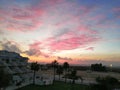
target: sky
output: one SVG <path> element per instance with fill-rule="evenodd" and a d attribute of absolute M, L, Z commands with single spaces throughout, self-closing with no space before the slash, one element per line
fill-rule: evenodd
<path fill-rule="evenodd" d="M 67 62 L 71 64 L 78 65 L 89 65 L 93 63 L 103 63 L 104 65 L 108 65 L 112 64 L 114 66 L 119 66 L 120 64 L 120 0 L 0 0 L 0 50 L 6 50 L 19 53 L 23 56 L 28 57 L 29 57 L 29 62 L 49 63 L 53 61 L 54 60 L 56 60 L 60 63 Z"/>

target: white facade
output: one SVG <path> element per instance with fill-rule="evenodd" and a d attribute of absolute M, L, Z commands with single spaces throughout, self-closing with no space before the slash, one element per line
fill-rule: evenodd
<path fill-rule="evenodd" d="M 0 68 L 2 68 L 7 72 L 10 74 L 12 74 L 13 78 L 12 84 L 15 84 L 21 81 L 25 81 L 24 82 L 29 80 L 33 77 L 32 76 L 31 73 L 32 75 L 30 68 L 29 69 L 28 65 L 27 61 L 28 63 L 28 59 L 29 58 L 20 56 L 20 54 L 14 52 L 10 52 L 3 50 L 1 50 L 0 53 Z"/>
<path fill-rule="evenodd" d="M 18 85 L 16 84 L 20 82 L 25 83 L 22 85 L 27 85 L 32 83 L 33 79 L 33 73 L 30 69 L 30 64 L 28 64 L 28 59 L 29 58 L 20 56 L 20 54 L 14 52 L 10 52 L 3 50 L 1 51 L 0 52 L 0 68 L 2 68 L 7 72 L 13 76 L 12 82 L 11 85 Z M 39 71 L 37 74 L 36 72 L 36 82 L 34 82 L 38 85 L 42 85 L 46 84 L 46 85 L 54 83 L 53 82 L 53 78 L 50 78 L 50 77 L 40 73 Z M 13 90 L 13 88 L 11 89 Z M 40 78 L 37 78 L 38 77 Z"/>
<path fill-rule="evenodd" d="M 19 54 L 14 52 L 4 51 L 6 50 L 1 50 L 0 53 L 0 70 L 1 68 L 13 76 L 12 77 L 11 85 L 9 86 L 8 87 L 6 90 L 14 90 L 20 87 L 17 87 L 19 83 L 21 83 L 20 86 L 21 87 L 31 84 L 33 81 L 33 71 L 30 70 L 30 64 L 28 63 L 28 59 L 27 57 L 23 57 Z M 53 83 L 53 79 L 52 79 L 48 77 L 48 79 L 45 79 L 45 75 L 43 75 L 38 72 L 37 74 L 36 72 L 36 80 L 35 84 L 40 85 L 42 85 L 47 84 L 45 85 L 51 84 Z M 43 79 L 44 80 L 41 80 L 41 76 Z M 37 78 L 38 77 L 40 78 Z"/>

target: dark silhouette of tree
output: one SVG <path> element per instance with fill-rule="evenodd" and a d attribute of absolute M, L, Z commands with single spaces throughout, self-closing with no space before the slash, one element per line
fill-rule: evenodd
<path fill-rule="evenodd" d="M 53 76 L 54 78 L 53 79 L 55 82 L 55 78 L 56 68 L 58 67 L 58 63 L 55 59 L 52 63 L 53 71 L 54 71 L 53 74 L 54 74 Z"/>
<path fill-rule="evenodd" d="M 75 80 L 80 79 L 81 79 L 81 82 L 83 82 L 83 80 L 81 76 L 77 76 L 77 70 L 73 69 L 70 74 L 67 74 L 67 78 L 72 79 L 72 84 L 76 83 L 75 82 Z"/>
<path fill-rule="evenodd" d="M 39 65 L 36 61 L 35 63 L 31 63 L 31 70 L 33 70 L 33 84 L 35 84 L 36 71 L 40 70 L 39 69 Z"/>
<path fill-rule="evenodd" d="M 8 86 L 9 86 L 10 83 L 12 79 L 12 76 L 8 73 L 6 72 L 2 69 L 0 69 L 0 88 L 4 88 L 4 89 Z"/>
<path fill-rule="evenodd" d="M 60 75 L 63 74 L 63 68 L 60 66 L 59 66 L 56 71 L 56 72 L 59 76 L 59 81 L 60 79 Z"/>
<path fill-rule="evenodd" d="M 82 84 L 83 80 L 84 79 L 80 76 L 77 76 L 77 70 L 74 69 L 69 72 L 71 73 L 67 73 L 65 76 L 66 78 L 71 79 L 72 79 L 72 82 L 70 83 L 74 84 L 76 82 L 74 81 L 80 79 Z"/>
<path fill-rule="evenodd" d="M 106 90 L 113 90 L 115 87 L 116 86 L 120 83 L 119 82 L 116 78 L 109 76 L 105 76 L 107 77 L 97 77 L 96 80 L 99 84 L 98 86 L 102 86 L 100 88 L 101 90 L 103 86 L 105 89 Z M 98 90 L 99 90 L 99 89 L 98 88 Z"/>
<path fill-rule="evenodd" d="M 94 71 L 107 71 L 105 65 L 104 67 L 101 63 L 99 64 L 95 63 L 97 64 L 91 64 L 91 70 Z"/>
<path fill-rule="evenodd" d="M 63 65 L 63 67 L 65 71 L 65 77 L 64 75 L 65 79 L 65 83 L 67 79 L 66 77 L 66 74 L 69 67 L 69 66 L 68 62 L 64 62 Z"/>
<path fill-rule="evenodd" d="M 78 79 L 77 75 L 76 77 L 77 71 L 76 70 L 72 70 L 71 72 L 72 84 L 74 84 L 76 79 Z"/>

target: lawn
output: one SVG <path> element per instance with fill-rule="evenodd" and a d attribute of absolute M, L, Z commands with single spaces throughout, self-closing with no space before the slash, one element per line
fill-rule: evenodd
<path fill-rule="evenodd" d="M 85 85 L 75 84 L 70 84 L 62 82 L 56 82 L 52 85 L 45 86 L 33 85 L 26 86 L 24 87 L 16 90 L 89 90 L 89 87 Z"/>

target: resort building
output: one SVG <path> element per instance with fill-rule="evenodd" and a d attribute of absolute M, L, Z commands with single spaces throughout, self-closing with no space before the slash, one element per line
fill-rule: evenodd
<path fill-rule="evenodd" d="M 11 85 L 5 90 L 14 90 L 18 88 L 17 86 L 19 85 L 19 87 L 22 87 L 27 85 L 32 84 L 33 80 L 33 71 L 29 68 L 31 68 L 30 65 L 30 63 L 28 63 L 28 58 L 26 57 L 24 57 L 19 54 L 14 52 L 10 52 L 5 50 L 0 50 L 0 69 L 2 69 L 9 74 L 13 75 L 12 76 L 12 78 Z M 35 84 L 40 85 L 48 85 L 53 83 L 53 78 L 49 78 L 51 77 L 45 75 L 45 74 L 40 73 L 40 71 L 36 73 L 35 82 L 36 80 Z"/>
<path fill-rule="evenodd" d="M 31 78 L 32 80 L 32 73 L 28 64 L 28 58 L 27 57 L 23 57 L 19 54 L 14 52 L 10 52 L 5 50 L 1 50 L 0 53 L 0 70 L 1 68 L 7 72 L 12 75 L 12 80 L 11 84 L 16 84 L 21 81 L 21 82 L 25 82 L 30 80 Z M 29 73 L 29 78 L 28 76 Z"/>

